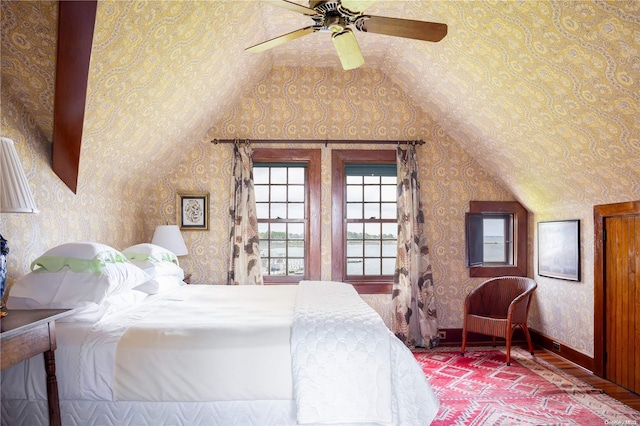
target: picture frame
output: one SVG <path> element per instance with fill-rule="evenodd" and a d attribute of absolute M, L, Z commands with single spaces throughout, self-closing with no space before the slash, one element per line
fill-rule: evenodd
<path fill-rule="evenodd" d="M 580 260 L 580 220 L 564 220 L 558 221 L 538 222 L 538 275 L 553 278 L 572 281 L 580 281 L 580 273 L 581 269 Z"/>
<path fill-rule="evenodd" d="M 207 192 L 202 194 L 177 194 L 177 205 L 176 209 L 177 215 L 177 221 L 178 225 L 181 230 L 208 230 L 209 226 L 209 195 Z"/>

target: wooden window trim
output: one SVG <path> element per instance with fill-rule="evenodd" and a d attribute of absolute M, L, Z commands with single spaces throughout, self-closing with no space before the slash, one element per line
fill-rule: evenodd
<path fill-rule="evenodd" d="M 469 277 L 521 276 L 527 277 L 528 265 L 528 256 L 527 252 L 528 236 L 528 212 L 519 202 L 515 201 L 507 202 L 485 201 L 470 201 L 469 213 L 502 213 L 513 214 L 514 220 L 513 229 L 514 227 L 514 266 L 474 266 L 469 268 Z"/>
<path fill-rule="evenodd" d="M 345 249 L 346 231 L 345 220 L 346 216 L 345 207 L 345 196 L 344 192 L 345 184 L 344 167 L 346 163 L 382 163 L 396 164 L 396 150 L 332 150 L 332 185 L 331 189 L 332 205 L 332 280 L 351 283 L 360 294 L 392 293 L 393 279 L 385 276 L 369 276 L 358 279 L 346 279 L 346 265 L 343 261 L 346 257 Z"/>
<path fill-rule="evenodd" d="M 253 163 L 272 162 L 307 164 L 307 198 L 308 202 L 305 208 L 305 215 L 308 220 L 308 233 L 305 239 L 305 276 L 264 276 L 264 284 L 288 284 L 297 283 L 301 280 L 321 280 L 321 274 L 321 169 L 321 151 L 317 149 L 279 149 L 253 148 Z"/>

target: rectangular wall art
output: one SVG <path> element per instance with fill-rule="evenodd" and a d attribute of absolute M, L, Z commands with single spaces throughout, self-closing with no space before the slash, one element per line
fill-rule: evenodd
<path fill-rule="evenodd" d="M 561 221 L 538 222 L 538 275 L 543 276 L 574 281 L 580 281 L 580 231 L 579 220 L 567 220 Z"/>
<path fill-rule="evenodd" d="M 209 218 L 208 203 L 209 194 L 177 194 L 177 222 L 181 230 L 208 230 L 208 222 Z"/>

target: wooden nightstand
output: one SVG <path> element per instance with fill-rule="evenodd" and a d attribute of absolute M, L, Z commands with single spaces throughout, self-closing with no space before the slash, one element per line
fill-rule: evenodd
<path fill-rule="evenodd" d="M 55 320 L 70 314 L 72 310 L 64 309 L 44 309 L 40 310 L 9 310 L 7 315 L 0 319 L 0 369 L 3 370 L 43 352 L 45 365 L 49 416 L 49 425 L 61 426 L 58 390 L 56 377 L 54 352 L 56 348 L 55 325 Z"/>

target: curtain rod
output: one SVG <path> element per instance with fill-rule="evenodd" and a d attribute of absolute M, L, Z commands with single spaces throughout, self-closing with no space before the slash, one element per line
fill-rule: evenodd
<path fill-rule="evenodd" d="M 324 144 L 325 148 L 329 144 L 336 144 L 365 145 L 377 144 L 388 145 L 392 144 L 396 145 L 405 144 L 421 145 L 425 142 L 421 140 L 393 141 L 356 140 L 273 140 L 269 139 L 265 140 L 233 139 L 213 139 L 210 143 L 217 144 L 230 144 L 243 143 L 276 144 L 310 144 L 317 143 Z"/>

